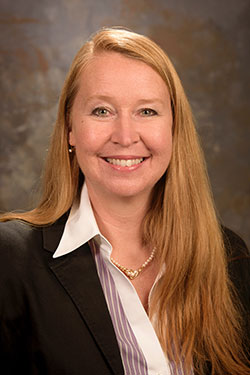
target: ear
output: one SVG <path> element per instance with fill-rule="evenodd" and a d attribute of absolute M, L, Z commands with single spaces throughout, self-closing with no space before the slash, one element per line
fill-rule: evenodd
<path fill-rule="evenodd" d="M 75 143 L 75 138 L 74 131 L 71 129 L 69 132 L 69 143 L 71 146 L 75 146 L 76 142 Z"/>

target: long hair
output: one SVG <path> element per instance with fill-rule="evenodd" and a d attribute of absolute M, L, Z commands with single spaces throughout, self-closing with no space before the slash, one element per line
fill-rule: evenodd
<path fill-rule="evenodd" d="M 169 59 L 160 47 L 148 38 L 125 29 L 113 28 L 105 28 L 94 34 L 90 40 L 86 42 L 76 55 L 64 84 L 59 104 L 58 114 L 48 154 L 43 177 L 43 192 L 41 202 L 34 210 L 20 214 L 16 213 L 5 214 L 1 220 L 20 219 L 35 225 L 47 225 L 53 223 L 68 210 L 79 193 L 84 177 L 78 166 L 75 153 L 68 153 L 68 137 L 70 126 L 70 112 L 78 89 L 79 75 L 95 55 L 103 51 L 113 51 L 143 62 L 152 67 L 163 79 L 169 90 L 173 115 L 173 146 L 172 157 L 166 173 L 154 187 L 148 212 L 143 223 L 143 242 L 157 245 L 159 261 L 165 271 L 155 289 L 150 302 L 149 315 L 154 325 L 163 349 L 169 359 L 176 362 L 190 372 L 193 367 L 198 374 L 204 374 L 207 362 L 211 364 L 212 374 L 221 375 L 245 375 L 250 373 L 247 367 L 243 364 L 244 356 L 241 343 L 240 316 L 232 301 L 233 290 L 230 284 L 227 272 L 226 258 L 220 226 L 217 219 L 209 185 L 203 156 L 194 124 L 192 113 L 179 78 Z"/>

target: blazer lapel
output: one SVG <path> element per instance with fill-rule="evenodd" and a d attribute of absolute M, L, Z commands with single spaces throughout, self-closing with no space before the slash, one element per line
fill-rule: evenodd
<path fill-rule="evenodd" d="M 51 257 L 49 261 L 49 266 L 56 276 L 59 281 L 66 291 L 85 322 L 88 326 L 92 333 L 97 345 L 103 353 L 110 365 L 115 375 L 124 373 L 118 345 L 112 323 L 103 293 L 89 245 L 85 244 L 72 252 L 64 256 L 55 259 Z M 44 228 L 43 232 L 44 240 L 44 248 L 54 253 L 63 232 L 65 219 L 50 227 Z"/>

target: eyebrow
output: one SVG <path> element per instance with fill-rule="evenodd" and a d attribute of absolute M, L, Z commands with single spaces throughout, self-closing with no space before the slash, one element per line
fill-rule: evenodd
<path fill-rule="evenodd" d="M 87 104 L 92 101 L 95 100 L 113 101 L 116 98 L 108 95 L 93 95 L 89 97 L 88 97 L 85 103 Z M 166 102 L 161 99 L 156 97 L 149 98 L 151 97 L 147 98 L 140 99 L 136 102 L 139 104 L 157 103 L 164 105 L 165 103 Z"/>
<path fill-rule="evenodd" d="M 141 99 L 137 102 L 141 104 L 154 103 L 158 103 L 163 104 L 166 102 L 159 98 L 147 98 L 145 99 Z"/>
<path fill-rule="evenodd" d="M 112 98 L 111 96 L 105 95 L 93 95 L 89 97 L 88 97 L 86 101 L 86 103 L 88 103 L 94 100 L 105 100 L 103 101 L 111 100 Z"/>

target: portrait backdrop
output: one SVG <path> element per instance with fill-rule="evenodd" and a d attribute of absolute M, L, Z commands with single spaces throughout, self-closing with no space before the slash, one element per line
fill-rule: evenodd
<path fill-rule="evenodd" d="M 33 0 L 20 0 L 16 1 L 0 0 L 0 88 L 1 92 L 0 111 L 1 115 L 0 160 L 0 211 L 32 208 L 36 201 L 39 189 L 41 171 L 53 125 L 55 121 L 59 95 L 66 73 L 75 54 L 91 33 L 104 26 L 124 26 L 148 36 L 158 43 L 169 55 L 179 74 L 192 107 L 197 127 L 205 154 L 210 178 L 218 213 L 223 223 L 241 235 L 250 247 L 250 149 L 249 145 L 250 133 L 250 0 L 211 0 L 207 1 L 193 0 Z"/>

